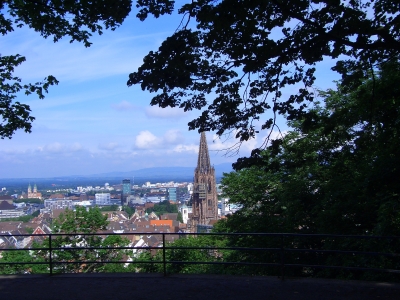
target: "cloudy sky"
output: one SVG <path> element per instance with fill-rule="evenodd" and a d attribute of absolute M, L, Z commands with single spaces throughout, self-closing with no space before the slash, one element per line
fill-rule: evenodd
<path fill-rule="evenodd" d="M 78 43 L 70 44 L 67 37 L 55 44 L 51 39 L 45 39 L 28 28 L 16 29 L 13 33 L 1 37 L 0 54 L 9 55 L 18 53 L 25 56 L 27 61 L 17 68 L 15 75 L 20 76 L 24 83 L 42 81 L 47 75 L 54 75 L 60 82 L 58 86 L 50 87 L 49 93 L 43 101 L 35 97 L 22 95 L 18 100 L 29 105 L 35 118 L 31 135 L 19 130 L 11 139 L 0 139 L 0 178 L 46 177 L 90 174 L 119 171 L 129 171 L 143 168 L 161 166 L 196 166 L 199 137 L 198 131 L 188 131 L 187 123 L 196 117 L 196 112 L 185 113 L 179 109 L 163 109 L 149 105 L 152 95 L 141 90 L 139 86 L 127 87 L 128 75 L 140 66 L 143 58 L 150 50 L 156 50 L 163 40 L 174 32 L 180 21 L 180 16 L 169 16 L 158 19 L 151 18 L 143 23 L 136 19 L 134 10 L 124 24 L 114 32 L 109 31 L 100 36 L 92 36 L 93 44 L 89 49 Z M 240 156 L 248 155 L 250 150 L 262 143 L 263 135 L 243 145 L 239 155 L 231 156 L 222 151 L 235 143 L 233 139 L 216 139 L 213 133 L 208 133 L 207 137 L 213 164 L 217 164 L 234 161 Z M 327 62 L 322 62 L 320 68 L 319 78 L 316 85 L 320 88 L 334 87 L 332 80 L 337 79 L 328 71 L 331 64 Z"/>

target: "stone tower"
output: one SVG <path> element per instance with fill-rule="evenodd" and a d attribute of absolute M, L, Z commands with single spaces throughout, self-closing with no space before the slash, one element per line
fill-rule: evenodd
<path fill-rule="evenodd" d="M 217 220 L 218 216 L 218 201 L 216 189 L 215 170 L 211 165 L 205 132 L 201 132 L 201 133 L 197 166 L 194 173 L 194 182 L 192 204 L 192 218 L 191 220 L 192 230 L 196 231 L 197 225 L 208 225 L 211 220 Z"/>

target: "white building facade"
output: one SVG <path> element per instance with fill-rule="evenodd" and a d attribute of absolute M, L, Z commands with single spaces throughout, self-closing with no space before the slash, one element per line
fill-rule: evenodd
<path fill-rule="evenodd" d="M 110 193 L 102 193 L 100 194 L 95 194 L 95 202 L 94 204 L 99 206 L 104 205 L 111 205 L 111 197 Z"/>

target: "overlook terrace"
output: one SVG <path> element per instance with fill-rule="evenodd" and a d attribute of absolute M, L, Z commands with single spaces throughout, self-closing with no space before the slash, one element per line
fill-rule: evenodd
<path fill-rule="evenodd" d="M 156 299 L 239 299 L 286 300 L 290 299 L 301 300 L 318 300 L 322 299 L 341 300 L 346 299 L 350 300 L 397 299 L 400 292 L 400 285 L 391 283 L 344 281 L 320 279 L 288 279 L 283 281 L 274 277 L 219 276 L 213 275 L 172 275 L 167 277 L 157 274 L 127 274 L 80 274 L 60 275 L 52 277 L 43 275 L 0 276 L 0 298 L 5 299 L 24 300 L 28 298 L 33 299 L 50 300 L 57 299 L 61 300 L 78 299 Z"/>
<path fill-rule="evenodd" d="M 114 299 L 133 299 L 187 298 L 194 299 L 242 299 L 251 297 L 250 299 L 372 299 L 396 299 L 400 290 L 400 285 L 395 283 L 351 281 L 309 278 L 289 278 L 281 273 L 280 277 L 262 276 L 233 276 L 205 274 L 201 275 L 170 274 L 164 272 L 164 274 L 124 273 L 71 274 L 35 275 L 25 275 L 1 276 L 0 289 L 1 298 L 25 299 L 28 290 L 30 299 L 53 299 L 56 294 L 58 299 L 81 299 L 85 298 Z M 383 237 L 368 237 L 321 235 L 265 234 L 256 234 L 274 237 L 319 238 L 330 238 L 371 239 Z M 310 249 L 295 249 L 286 247 L 275 249 L 253 249 L 265 251 L 284 251 L 283 255 L 289 259 L 291 254 L 300 251 L 310 252 Z M 271 266 L 283 267 L 282 271 L 287 267 L 307 266 L 300 262 L 295 265 L 289 264 L 283 266 L 279 263 L 267 263 Z M 367 255 L 388 255 L 387 253 L 357 252 L 351 252 L 356 256 Z M 159 250 L 164 251 L 172 248 L 164 243 Z M 170 262 L 159 262 L 165 265 L 163 270 L 168 270 Z M 343 251 L 336 251 L 341 255 L 348 255 Z M 384 271 L 399 272 L 395 270 L 380 270 Z M 346 265 L 337 267 L 347 269 Z M 55 256 L 54 264 L 58 263 Z M 334 266 L 319 266 L 329 268 Z M 175 264 L 180 262 L 174 260 Z M 88 263 L 83 261 L 78 263 Z"/>

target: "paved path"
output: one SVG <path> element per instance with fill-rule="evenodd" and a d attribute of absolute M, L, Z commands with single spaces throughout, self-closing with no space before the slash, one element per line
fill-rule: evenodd
<path fill-rule="evenodd" d="M 314 279 L 287 279 L 283 281 L 274 277 L 255 277 L 191 275 L 173 275 L 166 277 L 159 275 L 127 274 L 95 274 L 59 275 L 51 277 L 42 275 L 0 276 L 0 299 L 14 300 L 23 299 L 59 300 L 90 299 L 110 299 L 117 300 L 128 299 L 132 300 L 147 299 L 168 300 L 195 299 L 204 300 L 243 299 L 248 300 L 261 299 L 265 300 L 272 299 L 300 299 L 304 300 L 337 299 L 400 299 L 400 284 Z"/>

